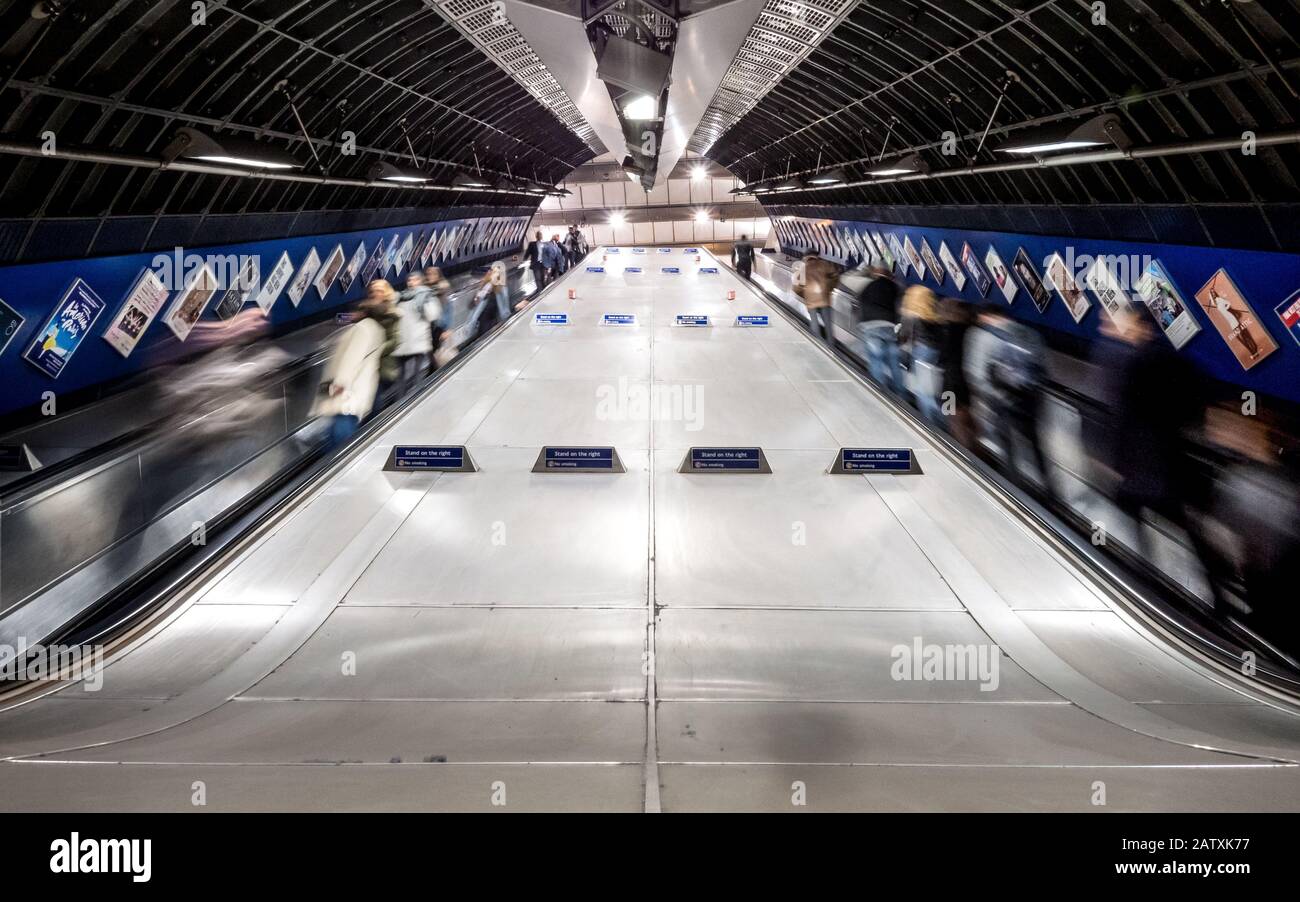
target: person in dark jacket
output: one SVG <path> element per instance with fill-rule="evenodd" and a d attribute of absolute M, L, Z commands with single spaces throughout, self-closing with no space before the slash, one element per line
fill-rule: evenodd
<path fill-rule="evenodd" d="M 545 286 L 547 270 L 543 260 L 543 232 L 539 230 L 535 232 L 534 240 L 530 241 L 526 247 L 524 257 L 531 271 L 535 286 L 534 293 L 538 292 Z"/>
<path fill-rule="evenodd" d="M 754 257 L 754 248 L 749 242 L 747 235 L 742 234 L 739 241 L 734 244 L 732 250 L 732 263 L 739 274 L 748 281 L 751 277 Z"/>
<path fill-rule="evenodd" d="M 900 319 L 899 309 L 900 289 L 891 272 L 880 267 L 870 269 L 871 278 L 859 296 L 857 332 L 863 341 L 865 358 L 872 378 L 880 385 L 895 393 L 900 390 L 898 340 L 897 336 Z"/>

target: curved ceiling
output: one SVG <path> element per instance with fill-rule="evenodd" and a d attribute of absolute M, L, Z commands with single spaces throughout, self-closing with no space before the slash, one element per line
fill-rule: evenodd
<path fill-rule="evenodd" d="M 465 38 L 428 2 L 409 0 L 237 0 L 209 4 L 200 22 L 189 0 L 104 0 L 0 0 L 0 100 L 0 136 L 6 139 L 157 157 L 180 125 L 257 138 L 292 153 L 312 171 L 326 170 L 331 177 L 362 179 L 377 160 L 410 165 L 413 157 L 436 176 L 449 175 L 456 167 L 511 172 L 552 183 L 593 154 L 586 144 Z M 262 212 L 495 203 L 534 206 L 536 198 L 475 192 L 448 193 L 371 186 L 294 183 L 114 166 L 58 159 L 10 158 L 0 178 L 0 215 L 26 217 Z M 355 132 L 356 154 L 339 153 L 344 131 Z"/>
<path fill-rule="evenodd" d="M 994 147 L 1032 128 L 1113 111 L 1136 147 L 1295 129 L 1300 103 L 1299 0 L 991 0 L 874 0 L 860 3 L 812 53 L 706 152 L 747 182 L 837 165 L 845 167 L 848 184 L 864 181 L 883 151 L 885 162 L 905 151 L 920 151 L 934 171 L 1007 161 Z M 1246 155 L 1238 151 L 1169 155 L 1155 158 L 782 193 L 778 204 L 882 204 L 923 205 L 1157 203 L 1181 204 L 1258 203 L 1299 199 L 1300 154 L 1293 142 Z M 955 155 L 942 154 L 945 131 L 957 135 Z M 1016 76 L 1002 97 L 1008 71 Z M 1093 21 L 1104 10 L 1105 24 Z"/>

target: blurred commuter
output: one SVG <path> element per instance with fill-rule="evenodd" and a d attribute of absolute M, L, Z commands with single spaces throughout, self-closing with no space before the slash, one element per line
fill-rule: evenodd
<path fill-rule="evenodd" d="M 399 316 L 398 341 L 393 353 L 399 368 L 399 381 L 398 396 L 403 397 L 412 390 L 422 375 L 432 350 L 431 324 L 441 316 L 441 307 L 426 283 L 422 274 L 416 271 L 407 276 L 407 288 L 401 294 L 395 308 Z"/>
<path fill-rule="evenodd" d="M 390 344 L 389 325 L 394 319 L 390 297 L 372 283 L 372 291 L 359 307 L 357 319 L 345 329 L 324 371 L 318 395 L 312 409 L 312 415 L 331 418 L 329 441 L 331 448 L 345 442 L 373 410 L 380 386 L 382 361 Z"/>
<path fill-rule="evenodd" d="M 944 404 L 940 406 L 947 411 L 947 403 L 951 400 L 951 410 L 947 421 L 951 432 L 960 443 L 967 447 L 975 447 L 975 431 L 971 408 L 971 391 L 965 372 L 964 359 L 967 336 L 973 324 L 975 316 L 975 306 L 956 298 L 943 298 L 939 308 L 943 326 L 943 338 L 940 357 L 943 374 L 941 393 Z"/>
<path fill-rule="evenodd" d="M 900 318 L 899 304 L 900 289 L 891 272 L 880 267 L 868 269 L 869 280 L 858 295 L 857 312 L 857 331 L 863 342 L 864 354 L 870 374 L 879 385 L 895 393 L 900 392 L 898 337 Z"/>
<path fill-rule="evenodd" d="M 1117 340 L 1101 343 L 1098 348 L 1108 380 L 1102 391 L 1102 401 L 1110 412 L 1110 421 L 1100 459 L 1118 483 L 1113 495 L 1117 505 L 1137 522 L 1141 552 L 1150 560 L 1154 550 L 1142 525 L 1144 512 L 1156 513 L 1185 530 L 1202 560 L 1212 562 L 1212 553 L 1205 545 L 1201 531 L 1188 512 L 1205 509 L 1211 474 L 1201 471 L 1193 455 L 1192 430 L 1199 430 L 1205 420 L 1205 395 L 1197 370 L 1157 334 L 1155 326 L 1146 315 L 1132 309 L 1121 315 L 1124 328 L 1115 330 Z"/>
<path fill-rule="evenodd" d="M 444 341 L 450 339 L 450 331 L 454 324 L 454 302 L 451 295 L 451 286 L 439 267 L 431 266 L 424 271 L 425 283 L 430 292 L 431 299 L 438 307 L 437 315 L 430 321 L 430 337 L 431 341 L 430 368 L 436 370 L 440 364 L 439 360 L 440 356 L 439 351 Z"/>
<path fill-rule="evenodd" d="M 582 243 L 582 237 L 576 225 L 571 225 L 565 240 L 565 245 L 568 261 L 570 267 L 574 266 L 582 258 L 583 254 L 581 250 Z"/>
<path fill-rule="evenodd" d="M 909 374 L 908 387 L 923 418 L 935 425 L 941 425 L 939 397 L 943 382 L 942 364 L 940 360 L 944 337 L 938 301 L 933 291 L 921 284 L 914 284 L 903 293 L 900 314 L 900 361 Z"/>
<path fill-rule="evenodd" d="M 537 229 L 533 240 L 529 242 L 525 249 L 524 257 L 532 274 L 534 282 L 534 293 L 541 291 L 547 283 L 547 268 L 543 258 L 543 250 L 544 244 L 542 231 Z"/>
<path fill-rule="evenodd" d="M 750 281 L 754 259 L 754 247 L 749 241 L 747 235 L 742 234 L 739 241 L 734 244 L 732 250 L 732 263 L 737 272 L 746 280 Z"/>
<path fill-rule="evenodd" d="M 1216 586 L 1215 601 L 1230 595 L 1239 596 L 1250 609 L 1247 618 L 1263 636 L 1292 656 L 1300 659 L 1300 601 L 1295 588 L 1300 577 L 1300 485 L 1295 472 L 1289 472 L 1283 465 L 1282 445 L 1294 439 L 1283 432 L 1266 409 L 1248 417 L 1232 404 L 1209 409 L 1206 419 L 1206 436 L 1218 447 L 1224 462 L 1214 480 L 1207 507 L 1211 520 L 1218 525 L 1215 564 L 1206 568 Z"/>
<path fill-rule="evenodd" d="M 839 271 L 838 266 L 813 252 L 804 257 L 801 276 L 802 282 L 795 292 L 802 298 L 810 316 L 810 326 L 814 334 L 822 337 L 831 349 L 835 348 L 832 298 L 833 292 L 838 283 Z"/>
<path fill-rule="evenodd" d="M 1054 492 L 1039 434 L 1039 414 L 1042 388 L 1045 376 L 1045 349 L 1041 336 L 1032 328 L 1011 318 L 998 307 L 988 306 L 980 313 L 978 329 L 987 334 L 984 340 L 964 350 L 971 359 L 964 360 L 972 389 L 981 393 L 981 409 L 987 411 L 987 431 L 997 444 L 1008 474 L 1018 474 L 1018 446 L 1026 445 L 1036 469 L 1041 486 L 1050 497 Z"/>

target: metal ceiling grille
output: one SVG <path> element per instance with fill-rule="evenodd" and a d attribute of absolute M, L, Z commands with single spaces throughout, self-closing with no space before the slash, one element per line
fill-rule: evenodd
<path fill-rule="evenodd" d="M 904 220 L 914 212 L 956 207 L 1021 210 L 1071 206 L 1118 211 L 1137 205 L 1169 211 L 1204 243 L 1296 248 L 1300 243 L 1294 212 L 1300 199 L 1300 146 L 1290 140 L 1300 122 L 1300 0 L 1108 0 L 1100 22 L 1095 3 L 1073 0 L 875 0 L 854 5 L 795 67 L 786 64 L 804 31 L 771 29 L 768 8 L 729 76 L 692 148 L 712 142 L 708 155 L 747 182 L 835 167 L 844 169 L 848 186 L 792 191 L 773 201 L 783 209 L 894 208 Z M 1192 150 L 1148 158 L 968 173 L 964 170 L 1023 161 L 996 148 L 1041 127 L 1077 122 L 1113 112 L 1136 147 L 1185 145 Z M 879 164 L 915 152 L 941 177 L 874 184 L 869 172 Z M 1282 142 L 1247 152 L 1239 137 L 1274 135 Z M 786 68 L 779 82 L 753 103 L 770 67 Z M 1229 150 L 1196 150 L 1211 138 L 1234 144 Z"/>
<path fill-rule="evenodd" d="M 500 4 L 491 0 L 425 0 L 434 4 L 439 11 L 488 56 L 546 107 L 597 155 L 607 150 L 590 125 L 550 71 L 545 67 L 523 36 L 507 18 Z"/>
<path fill-rule="evenodd" d="M 688 145 L 690 152 L 704 154 L 815 48 L 847 12 L 857 5 L 858 0 L 768 0 L 719 87 Z"/>

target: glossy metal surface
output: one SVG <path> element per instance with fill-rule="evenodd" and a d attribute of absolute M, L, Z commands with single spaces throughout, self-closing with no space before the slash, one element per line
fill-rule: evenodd
<path fill-rule="evenodd" d="M 976 482 L 730 274 L 698 275 L 692 256 L 674 253 L 681 275 L 660 274 L 658 254 L 632 257 L 625 248 L 601 273 L 572 272 L 537 308 L 570 313 L 570 327 L 533 326 L 531 310 L 193 593 L 193 603 L 112 662 L 98 695 L 74 685 L 0 715 L 0 807 L 19 810 L 70 802 L 89 809 L 187 809 L 190 782 L 203 778 L 218 809 L 489 809 L 493 781 L 506 782 L 509 809 L 790 809 L 792 782 L 805 782 L 809 808 L 892 810 L 1092 810 L 1093 782 L 1105 781 L 1112 809 L 1300 809 L 1300 718 L 1247 693 L 1147 634 Z M 914 644 L 996 649 L 997 686 L 969 679 L 897 679 L 896 650 Z M 924 476 L 825 476 L 828 456 L 843 444 L 915 447 Z M 762 444 L 774 472 L 734 479 L 674 472 L 689 445 Z M 482 469 L 474 474 L 386 473 L 381 469 L 393 442 L 465 443 Z M 541 444 L 615 444 L 626 474 L 529 474 Z M 772 328 L 745 330 L 730 325 L 737 312 L 772 314 Z M 639 326 L 598 327 L 601 312 L 636 312 Z M 677 313 L 709 313 L 707 330 L 672 326 Z M 634 261 L 648 270 L 637 277 L 620 270 Z"/>

